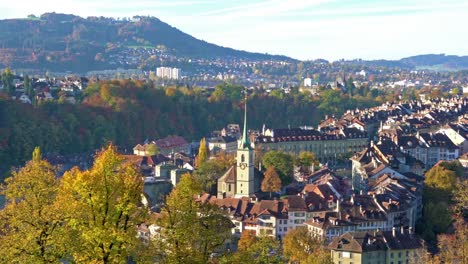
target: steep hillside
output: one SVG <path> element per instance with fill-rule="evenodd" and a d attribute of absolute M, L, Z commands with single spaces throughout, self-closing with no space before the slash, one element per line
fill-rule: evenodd
<path fill-rule="evenodd" d="M 292 60 L 286 57 L 240 51 L 215 45 L 195 38 L 153 17 L 135 17 L 131 20 L 117 20 L 112 18 L 96 17 L 81 18 L 77 16 L 52 13 L 47 13 L 37 17 L 29 17 L 25 19 L 16 19 L 0 20 L 0 67 L 8 66 L 17 68 L 21 67 L 63 71 L 67 70 L 81 72 L 98 69 L 110 69 L 119 67 L 128 68 L 144 67 L 145 61 L 149 58 L 156 60 L 172 60 L 182 57 L 209 59 L 216 58 L 233 59 L 268 60 Z"/>

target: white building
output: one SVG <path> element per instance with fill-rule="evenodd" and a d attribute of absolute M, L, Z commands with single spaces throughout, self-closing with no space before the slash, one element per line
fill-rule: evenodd
<path fill-rule="evenodd" d="M 312 79 L 310 78 L 305 78 L 304 81 L 304 87 L 311 87 L 312 85 Z"/>
<path fill-rule="evenodd" d="M 164 67 L 158 67 L 156 70 L 156 76 L 160 78 L 162 78 L 178 80 L 180 76 L 180 69 L 176 68 Z"/>

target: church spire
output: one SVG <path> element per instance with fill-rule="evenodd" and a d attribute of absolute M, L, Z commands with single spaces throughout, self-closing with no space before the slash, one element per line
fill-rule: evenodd
<path fill-rule="evenodd" d="M 244 124 L 242 138 L 240 146 L 241 150 L 242 149 L 250 148 L 250 142 L 247 131 L 247 93 L 245 93 L 245 100 L 244 119 Z"/>

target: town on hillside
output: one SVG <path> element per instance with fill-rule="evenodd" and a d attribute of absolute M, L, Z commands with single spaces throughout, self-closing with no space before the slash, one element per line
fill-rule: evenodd
<path fill-rule="evenodd" d="M 410 263 L 426 246 L 420 235 L 414 233 L 424 214 L 423 191 L 425 187 L 425 172 L 444 163 L 459 162 L 464 169 L 463 177 L 468 177 L 468 101 L 465 97 L 451 99 L 417 100 L 406 103 L 386 103 L 375 108 L 350 110 L 340 117 L 329 117 L 322 121 L 317 128 L 310 127 L 288 128 L 263 128 L 261 132 L 248 129 L 248 115 L 242 127 L 234 123 L 212 133 L 199 148 L 208 149 L 212 159 L 221 154 L 235 156 L 235 162 L 223 172 L 215 176 L 215 186 L 211 190 L 195 197 L 197 202 L 213 204 L 224 210 L 233 224 L 231 233 L 239 238 L 243 232 L 251 232 L 256 236 L 270 236 L 282 242 L 289 231 L 302 227 L 312 236 L 327 244 L 334 263 Z M 187 155 L 190 145 L 180 137 L 170 137 L 163 139 L 136 145 L 134 149 L 135 161 L 145 173 L 145 182 L 169 181 L 176 187 L 182 175 L 188 173 L 197 174 L 197 155 Z M 316 165 L 310 164 L 306 167 L 294 165 L 287 176 L 290 180 L 288 185 L 273 186 L 266 183 L 268 171 L 261 163 L 257 164 L 257 155 L 267 156 L 270 151 L 277 151 L 297 157 L 306 152 L 315 153 Z M 157 236 L 162 227 L 153 224 L 139 226 L 140 235 L 146 239 Z M 156 144 L 159 154 L 151 155 L 150 150 Z M 159 212 L 153 212 L 156 218 L 160 216 Z M 227 249 L 236 250 L 230 244 Z"/>

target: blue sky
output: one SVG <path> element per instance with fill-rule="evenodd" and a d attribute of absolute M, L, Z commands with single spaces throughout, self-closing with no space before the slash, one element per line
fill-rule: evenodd
<path fill-rule="evenodd" d="M 78 0 L 16 0 L 0 8 L 0 18 L 19 18 L 32 14 L 39 15 L 46 12 L 57 12 L 88 16 L 130 17 L 134 15 L 147 15 L 154 16 L 200 39 L 220 45 L 250 51 L 285 55 L 304 60 L 322 58 L 330 60 L 359 58 L 366 59 L 397 59 L 413 55 L 431 53 L 442 53 L 458 55 L 468 55 L 468 1 L 458 0 L 433 1 L 429 0 L 242 0 Z"/>

